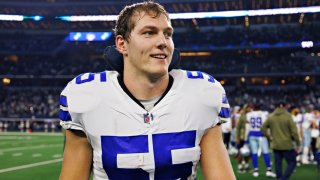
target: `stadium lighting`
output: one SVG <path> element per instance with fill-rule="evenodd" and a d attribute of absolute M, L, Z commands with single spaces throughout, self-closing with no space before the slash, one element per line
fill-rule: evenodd
<path fill-rule="evenodd" d="M 251 10 L 245 10 L 227 11 L 205 12 L 201 12 L 179 13 L 172 13 L 168 15 L 172 19 L 191 19 L 214 18 L 227 18 L 234 17 L 257 16 L 276 15 L 291 14 L 314 13 L 320 12 L 320 6 L 309 6 L 311 7 L 306 7 L 284 8 L 269 9 Z M 72 21 L 70 22 L 77 21 L 114 21 L 118 19 L 118 15 L 82 15 L 78 16 L 58 16 L 55 18 L 65 21 Z M 26 19 L 30 18 L 36 21 L 40 20 L 44 17 L 40 16 L 32 16 L 12 15 L 0 14 L 0 21 L 22 21 Z"/>
<path fill-rule="evenodd" d="M 102 40 L 106 40 L 110 38 L 112 34 L 113 33 L 107 32 L 106 32 L 102 34 L 101 37 Z"/>
<path fill-rule="evenodd" d="M 8 15 L 0 14 L 0 21 L 23 21 L 24 20 L 24 16 L 20 15 Z"/>
<path fill-rule="evenodd" d="M 73 41 L 71 42 L 78 41 L 86 41 L 84 42 L 91 41 L 105 41 L 109 39 L 112 35 L 112 32 L 70 32 L 67 38 L 67 41 Z"/>
<path fill-rule="evenodd" d="M 214 18 L 226 18 L 235 17 L 256 16 L 277 15 L 290 14 L 313 13 L 315 13 L 320 12 L 320 6 L 312 6 L 308 7 L 286 8 L 269 9 L 251 10 L 224 11 L 210 12 L 201 12 L 179 13 L 173 13 L 169 14 L 170 19 L 191 19 Z M 60 19 L 64 21 L 113 21 L 117 20 L 118 15 L 82 15 L 80 16 L 63 16 L 55 17 L 59 19 Z"/>
<path fill-rule="evenodd" d="M 310 76 L 305 76 L 304 80 L 306 81 L 306 82 L 310 80 Z"/>
<path fill-rule="evenodd" d="M 70 22 L 75 21 L 113 21 L 117 20 L 118 15 L 82 15 L 80 16 L 65 16 L 55 17 L 58 19 L 65 21 L 72 21 Z"/>
<path fill-rule="evenodd" d="M 247 11 L 222 11 L 218 12 L 207 12 L 189 13 L 179 13 L 169 14 L 170 19 L 187 19 L 200 18 L 198 19 L 205 18 L 221 18 L 236 17 L 240 17 L 245 16 L 247 15 Z"/>
<path fill-rule="evenodd" d="M 41 16 L 35 16 L 33 18 L 35 21 L 39 21 L 44 18 Z"/>
<path fill-rule="evenodd" d="M 179 13 L 172 13 L 168 15 L 172 19 L 191 19 L 214 18 L 227 18 L 234 17 L 257 16 L 276 15 L 291 14 L 314 13 L 320 12 L 320 6 L 309 6 L 311 7 L 306 7 L 284 8 L 271 9 L 249 10 L 223 11 L 209 12 L 201 12 Z M 72 21 L 70 22 L 77 21 L 114 21 L 118 19 L 118 15 L 82 15 L 78 16 L 58 16 L 55 18 L 65 21 Z M 30 18 L 36 21 L 39 21 L 44 17 L 40 16 L 30 16 L 14 15 L 10 15 L 0 14 L 0 21 L 22 21 Z"/>
<path fill-rule="evenodd" d="M 94 33 L 87 33 L 86 36 L 87 41 L 91 41 L 95 40 L 96 37 Z"/>
<path fill-rule="evenodd" d="M 11 83 L 11 79 L 7 78 L 3 78 L 2 82 L 4 86 L 5 85 L 9 85 Z"/>
<path fill-rule="evenodd" d="M 180 56 L 210 56 L 211 54 L 211 52 L 182 52 L 181 51 Z"/>
<path fill-rule="evenodd" d="M 301 47 L 304 48 L 312 48 L 314 44 L 313 41 L 302 41 L 301 43 Z"/>
<path fill-rule="evenodd" d="M 73 40 L 77 41 L 81 36 L 81 33 L 76 33 L 72 36 Z"/>

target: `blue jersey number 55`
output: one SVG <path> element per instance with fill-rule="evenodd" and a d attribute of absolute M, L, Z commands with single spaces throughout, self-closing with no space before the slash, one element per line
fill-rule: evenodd
<path fill-rule="evenodd" d="M 186 163 L 178 164 L 172 164 L 172 159 L 171 150 L 189 148 L 195 147 L 196 131 L 186 131 L 184 132 L 173 133 L 153 134 L 152 137 L 154 154 L 155 170 L 155 175 L 154 179 L 187 179 L 187 177 L 191 175 L 193 163 L 191 161 Z M 148 142 L 148 135 L 140 135 L 138 136 L 101 136 L 102 152 L 102 158 L 103 166 L 109 178 L 118 180 L 121 179 L 130 179 L 149 180 L 149 173 L 141 169 L 131 169 L 117 168 L 117 154 L 144 153 L 149 153 Z"/>

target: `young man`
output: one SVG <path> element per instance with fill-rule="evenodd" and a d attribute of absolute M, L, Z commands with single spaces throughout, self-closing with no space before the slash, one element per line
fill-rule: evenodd
<path fill-rule="evenodd" d="M 258 150 L 260 147 L 263 154 L 264 161 L 267 169 L 266 174 L 267 177 L 274 177 L 276 176 L 272 171 L 270 160 L 269 150 L 269 146 L 268 141 L 266 137 L 262 135 L 260 128 L 263 123 L 267 118 L 268 116 L 268 112 L 266 111 L 262 111 L 260 106 L 259 104 L 255 104 L 254 106 L 254 110 L 248 113 L 247 114 L 247 122 L 249 122 L 249 130 L 248 128 L 249 134 L 248 133 L 249 139 L 249 143 L 251 152 L 252 162 L 254 170 L 253 174 L 254 178 L 259 176 L 258 163 Z"/>
<path fill-rule="evenodd" d="M 61 125 L 67 129 L 66 136 L 66 145 L 62 170 L 60 179 L 89 179 L 92 168 L 94 179 L 195 179 L 197 169 L 197 165 L 200 159 L 203 174 L 206 179 L 235 179 L 227 152 L 223 144 L 221 128 L 217 125 L 229 117 L 229 108 L 224 89 L 213 77 L 204 73 L 179 70 L 172 70 L 169 74 L 168 69 L 174 50 L 174 45 L 172 40 L 173 30 L 167 13 L 161 5 L 153 2 L 144 2 L 125 7 L 121 12 L 115 27 L 116 47 L 123 56 L 124 64 L 123 74 L 113 71 L 107 71 L 99 73 L 90 73 L 79 76 L 69 83 L 62 93 L 61 98 Z"/>

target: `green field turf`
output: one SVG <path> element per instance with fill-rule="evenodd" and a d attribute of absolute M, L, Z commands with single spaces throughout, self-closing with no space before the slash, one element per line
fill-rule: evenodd
<path fill-rule="evenodd" d="M 22 179 L 25 180 L 54 180 L 58 179 L 61 167 L 63 147 L 63 137 L 61 133 L 52 134 L 50 133 L 34 133 L 30 134 L 20 133 L 0 133 L 0 180 L 18 180 Z M 315 165 L 302 165 L 304 166 L 298 167 L 291 179 L 294 180 L 320 180 L 320 173 L 317 172 Z M 241 174 L 237 172 L 236 163 L 231 156 L 231 161 L 234 168 L 237 179 L 241 180 L 256 179 L 262 180 L 265 179 L 273 179 L 265 177 L 265 167 L 262 158 L 259 159 L 260 169 L 260 175 L 258 178 L 254 178 L 250 173 Z M 199 168 L 197 179 L 203 179 Z"/>

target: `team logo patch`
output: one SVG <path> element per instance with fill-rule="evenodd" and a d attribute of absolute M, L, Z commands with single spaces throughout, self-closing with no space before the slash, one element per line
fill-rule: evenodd
<path fill-rule="evenodd" d="M 150 124 L 151 121 L 153 121 L 153 115 L 148 113 L 146 114 L 144 114 L 144 123 Z"/>

